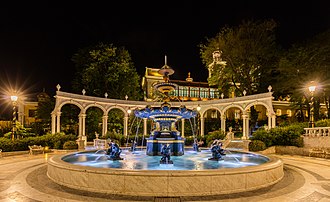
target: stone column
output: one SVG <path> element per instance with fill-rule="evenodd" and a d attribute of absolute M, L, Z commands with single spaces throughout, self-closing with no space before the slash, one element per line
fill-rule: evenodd
<path fill-rule="evenodd" d="M 272 116 L 270 112 L 268 114 L 268 129 L 271 129 L 272 127 L 272 117 L 271 119 Z"/>
<path fill-rule="evenodd" d="M 243 129 L 242 133 L 243 133 L 242 139 L 244 140 L 248 139 L 248 129 L 249 131 L 248 127 L 249 123 L 248 125 L 248 116 L 245 111 L 244 113 L 243 111 L 242 119 L 243 117 Z"/>
<path fill-rule="evenodd" d="M 143 123 L 144 123 L 143 128 L 143 132 L 144 138 L 147 134 L 147 118 L 143 118 Z"/>
<path fill-rule="evenodd" d="M 102 120 L 103 121 L 102 128 L 102 137 L 106 137 L 105 136 L 107 132 L 107 128 L 108 116 L 107 115 L 103 115 Z"/>
<path fill-rule="evenodd" d="M 226 131 L 226 115 L 224 114 L 222 115 L 221 116 L 221 128 L 225 133 Z"/>
<path fill-rule="evenodd" d="M 183 138 L 185 133 L 184 129 L 185 119 L 181 119 L 181 135 Z"/>
<path fill-rule="evenodd" d="M 56 115 L 57 120 L 56 121 L 56 133 L 59 133 L 60 131 L 60 120 L 61 112 L 57 112 Z"/>
<path fill-rule="evenodd" d="M 128 133 L 128 121 L 129 117 L 127 116 L 125 116 L 124 119 L 124 129 L 123 133 L 124 131 L 124 136 L 127 137 Z"/>
<path fill-rule="evenodd" d="M 85 133 L 85 129 L 86 123 L 85 125 L 86 114 L 83 114 L 81 115 L 82 119 L 82 136 L 83 136 L 87 135 Z"/>
<path fill-rule="evenodd" d="M 56 114 L 57 113 L 53 112 L 51 114 L 51 134 L 55 134 L 56 132 Z"/>
<path fill-rule="evenodd" d="M 249 138 L 250 130 L 249 123 L 250 119 L 249 114 L 247 114 L 246 127 L 246 136 L 248 140 Z"/>
<path fill-rule="evenodd" d="M 202 117 L 200 118 L 201 124 L 201 137 L 204 137 L 204 118 Z"/>
<path fill-rule="evenodd" d="M 78 135 L 80 138 L 82 135 L 82 121 L 83 117 L 82 119 L 82 114 L 80 114 L 78 115 L 79 121 Z"/>
<path fill-rule="evenodd" d="M 271 117 L 271 122 L 272 124 L 271 123 L 272 128 L 275 128 L 276 126 L 276 115 L 273 113 Z"/>

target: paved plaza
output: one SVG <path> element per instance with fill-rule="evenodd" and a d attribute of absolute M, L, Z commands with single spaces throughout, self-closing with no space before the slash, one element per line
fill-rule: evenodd
<path fill-rule="evenodd" d="M 232 194 L 198 197 L 175 197 L 171 198 L 161 197 L 142 197 L 122 196 L 94 193 L 76 190 L 61 186 L 49 180 L 46 174 L 47 170 L 47 159 L 55 154 L 47 154 L 31 155 L 25 154 L 0 158 L 0 202 L 20 201 L 25 202 L 50 201 L 117 201 L 150 201 L 165 202 L 169 201 L 174 202 L 185 201 L 242 201 L 246 202 L 251 201 L 287 201 L 310 202 L 318 201 L 323 202 L 330 201 L 330 159 L 325 159 L 306 157 L 282 155 L 273 155 L 282 159 L 284 163 L 284 178 L 278 183 L 269 187 L 254 191 Z"/>

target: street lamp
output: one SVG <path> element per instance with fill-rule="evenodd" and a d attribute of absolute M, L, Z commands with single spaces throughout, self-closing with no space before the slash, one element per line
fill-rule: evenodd
<path fill-rule="evenodd" d="M 309 127 L 314 128 L 315 125 L 314 120 L 314 93 L 316 89 L 316 86 L 313 81 L 312 81 L 310 86 L 308 87 L 311 95 L 310 102 L 310 118 Z"/>
<path fill-rule="evenodd" d="M 19 96 L 13 95 L 12 94 L 11 99 L 13 106 L 13 115 L 12 119 L 13 117 L 12 122 L 12 134 L 11 139 L 14 140 L 16 135 L 16 116 L 17 112 L 16 114 L 16 109 L 18 97 Z"/>

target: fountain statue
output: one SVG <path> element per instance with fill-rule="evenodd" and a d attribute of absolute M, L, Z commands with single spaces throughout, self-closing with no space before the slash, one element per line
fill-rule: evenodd
<path fill-rule="evenodd" d="M 155 90 L 159 92 L 165 96 L 164 101 L 160 107 L 152 107 L 148 106 L 142 109 L 136 109 L 134 113 L 136 117 L 152 119 L 155 124 L 154 128 L 151 132 L 150 136 L 147 140 L 146 151 L 147 155 L 154 156 L 162 155 L 161 152 L 162 145 L 169 145 L 170 149 L 172 155 L 176 156 L 180 156 L 184 154 L 184 143 L 185 139 L 181 137 L 180 133 L 176 128 L 176 121 L 183 119 L 189 119 L 197 115 L 197 111 L 188 109 L 183 105 L 176 107 L 172 107 L 170 103 L 170 98 L 169 93 L 176 89 L 177 85 L 169 81 L 169 75 L 173 74 L 174 70 L 167 65 L 165 59 L 165 65 L 157 72 L 163 76 L 163 82 L 159 82 L 154 85 Z"/>
<path fill-rule="evenodd" d="M 134 152 L 136 148 L 137 144 L 136 141 L 133 141 L 131 146 L 129 150 L 132 152 Z"/>
<path fill-rule="evenodd" d="M 214 161 L 224 160 L 223 156 L 226 155 L 225 151 L 226 150 L 222 149 L 222 143 L 218 140 L 214 140 L 211 146 L 212 157 L 207 160 L 216 160 Z"/>
<path fill-rule="evenodd" d="M 120 155 L 122 151 L 119 147 L 120 146 L 116 143 L 111 142 L 107 145 L 109 145 L 109 149 L 108 147 L 106 154 L 109 160 L 122 160 L 124 159 L 120 157 Z"/>
<path fill-rule="evenodd" d="M 194 140 L 193 146 L 193 150 L 197 152 L 200 152 L 201 150 L 199 147 L 199 143 L 196 137 Z"/>
<path fill-rule="evenodd" d="M 162 157 L 160 161 L 160 164 L 173 164 L 173 162 L 174 161 L 170 160 L 171 152 L 169 144 L 164 144 L 162 147 L 161 151 Z"/>

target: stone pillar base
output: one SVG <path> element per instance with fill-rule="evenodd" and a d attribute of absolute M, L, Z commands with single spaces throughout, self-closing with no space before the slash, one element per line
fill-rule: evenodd
<path fill-rule="evenodd" d="M 78 150 L 85 150 L 85 139 L 84 141 L 81 137 L 76 140 L 76 141 L 78 145 Z"/>

